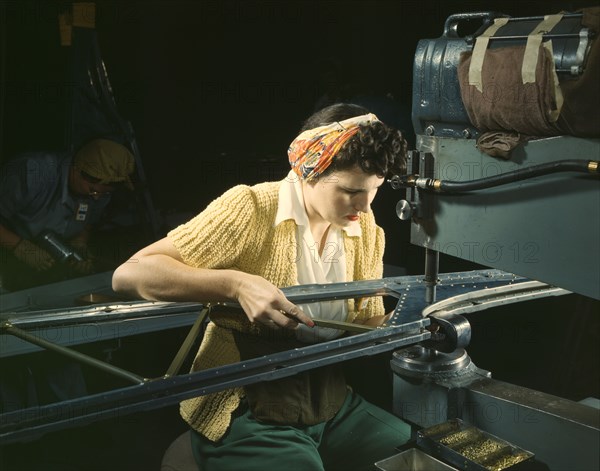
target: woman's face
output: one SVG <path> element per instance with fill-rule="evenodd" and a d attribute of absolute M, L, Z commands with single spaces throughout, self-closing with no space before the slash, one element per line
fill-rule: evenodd
<path fill-rule="evenodd" d="M 357 165 L 348 170 L 336 171 L 319 179 L 314 183 L 303 182 L 304 202 L 310 223 L 327 222 L 339 227 L 344 227 L 359 219 L 360 213 L 370 212 L 370 205 L 374 198 L 378 189 L 384 183 L 384 178 L 376 175 L 370 175 L 361 170 Z"/>

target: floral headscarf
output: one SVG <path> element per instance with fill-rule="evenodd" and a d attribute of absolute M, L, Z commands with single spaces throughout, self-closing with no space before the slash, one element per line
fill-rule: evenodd
<path fill-rule="evenodd" d="M 297 175 L 304 180 L 310 180 L 321 174 L 328 168 L 336 154 L 347 141 L 358 132 L 360 125 L 371 123 L 379 120 L 374 114 L 369 113 L 315 128 L 302 132 L 290 145 L 288 152 L 289 161 L 292 168 Z"/>

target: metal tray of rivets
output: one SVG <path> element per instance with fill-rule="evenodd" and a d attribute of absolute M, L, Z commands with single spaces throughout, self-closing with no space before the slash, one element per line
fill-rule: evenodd
<path fill-rule="evenodd" d="M 477 428 L 458 419 L 452 419 L 446 422 L 418 431 L 417 436 L 417 444 L 421 449 L 466 471 L 491 471 L 514 470 L 522 467 L 524 463 L 528 462 L 534 458 L 534 454 Z"/>

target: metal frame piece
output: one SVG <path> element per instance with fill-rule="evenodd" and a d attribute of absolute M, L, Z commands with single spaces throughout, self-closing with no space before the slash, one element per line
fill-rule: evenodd
<path fill-rule="evenodd" d="M 165 375 L 165 377 L 169 377 L 177 375 L 183 363 L 189 354 L 189 352 L 194 342 L 197 338 L 201 331 L 203 324 L 210 313 L 211 309 L 210 305 L 207 305 L 200 313 L 197 319 L 193 325 L 174 358 Z"/>
<path fill-rule="evenodd" d="M 8 324 L 31 333 L 40 339 L 50 341 L 59 345 L 68 346 L 113 339 L 155 331 L 191 325 L 196 320 L 198 313 L 204 306 L 198 303 L 179 303 L 136 301 L 132 302 L 109 303 L 92 306 L 72 308 L 52 309 L 24 312 L 4 312 L 0 314 L 0 334 L 4 333 L 2 326 Z M 7 336 L 0 338 L 0 358 L 42 350 L 38 345 Z"/>
<path fill-rule="evenodd" d="M 34 330 L 50 326 L 58 327 L 73 324 L 100 324 L 104 322 L 130 322 L 137 318 L 151 319 L 169 312 L 189 312 L 194 309 L 196 323 L 174 359 L 165 376 L 128 387 L 52 404 L 5 413 L 0 416 L 0 442 L 5 443 L 15 442 L 55 430 L 88 424 L 96 421 L 159 408 L 190 398 L 261 381 L 274 380 L 315 368 L 356 358 L 390 351 L 430 339 L 432 334 L 426 328 L 432 321 L 421 313 L 426 306 L 425 293 L 427 284 L 421 275 L 323 285 L 303 285 L 283 289 L 287 298 L 296 304 L 371 296 L 392 296 L 398 300 L 388 326 L 363 333 L 198 372 L 174 376 L 200 329 L 206 309 L 198 316 L 199 303 L 143 303 L 110 305 L 61 311 L 11 314 L 5 315 L 5 328 L 0 333 L 7 334 L 29 329 Z M 439 274 L 438 292 L 443 298 L 478 289 L 521 282 L 522 278 L 497 270 L 482 270 L 470 272 Z"/>
<path fill-rule="evenodd" d="M 8 323 L 6 323 L 0 327 L 3 332 L 12 335 L 39 346 L 47 350 L 53 351 L 72 359 L 93 367 L 97 368 L 133 383 L 136 384 L 144 384 L 148 379 L 114 366 L 110 364 L 96 359 L 88 355 L 79 352 L 56 344 L 30 334 Z"/>
<path fill-rule="evenodd" d="M 141 411 L 150 410 L 177 403 L 182 400 L 256 382 L 278 379 L 311 369 L 367 355 L 373 355 L 416 343 L 429 338 L 431 334 L 423 328 L 429 324 L 429 319 L 421 319 L 403 325 L 374 330 L 370 332 L 275 354 L 199 372 L 154 380 L 138 385 L 59 403 L 2 414 L 0 421 L 0 440 L 3 444 L 14 442 L 44 433 L 70 427 L 88 424 L 99 420 L 118 417 Z"/>

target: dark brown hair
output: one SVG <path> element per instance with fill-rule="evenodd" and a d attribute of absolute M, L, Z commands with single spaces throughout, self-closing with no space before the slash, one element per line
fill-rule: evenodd
<path fill-rule="evenodd" d="M 334 171 L 346 170 L 357 165 L 367 174 L 387 177 L 397 174 L 404 174 L 406 170 L 406 156 L 407 144 L 401 132 L 379 121 L 360 126 L 358 133 L 348 140 L 335 156 L 332 163 L 321 176 L 326 175 Z M 369 113 L 367 109 L 361 106 L 352 104 L 339 103 L 324 108 L 316 112 L 304 122 L 301 132 L 321 126 Z"/>

